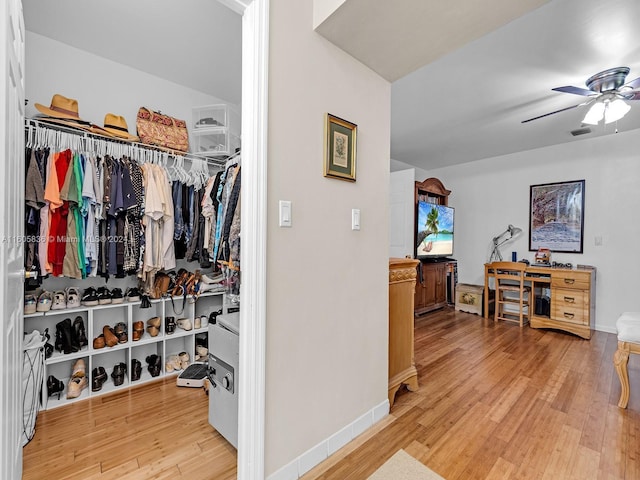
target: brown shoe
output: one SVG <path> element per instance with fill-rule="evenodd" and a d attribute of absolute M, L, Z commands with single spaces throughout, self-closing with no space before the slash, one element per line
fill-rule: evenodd
<path fill-rule="evenodd" d="M 112 347 L 118 344 L 118 338 L 111 327 L 107 325 L 106 324 L 103 328 L 103 333 L 105 340 L 106 345 L 110 347 Z"/>
<path fill-rule="evenodd" d="M 159 328 L 155 326 L 151 325 L 150 324 L 147 328 L 147 331 L 151 337 L 156 337 L 159 333 Z"/>
<path fill-rule="evenodd" d="M 105 338 L 103 334 L 101 334 L 93 340 L 93 348 L 96 349 L 100 349 L 105 347 Z"/>
<path fill-rule="evenodd" d="M 150 326 L 157 327 L 155 328 L 160 328 L 161 325 L 161 321 L 160 317 L 153 317 L 147 321 L 147 325 Z"/>

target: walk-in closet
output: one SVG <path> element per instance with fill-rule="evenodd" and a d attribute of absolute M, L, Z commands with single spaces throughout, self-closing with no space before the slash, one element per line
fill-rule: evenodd
<path fill-rule="evenodd" d="M 114 2 L 107 4 L 24 0 L 26 78 L 24 247 L 25 265 L 24 333 L 25 337 L 25 418 L 22 478 L 64 478 L 236 478 L 238 427 L 239 319 L 242 278 L 240 220 L 243 151 L 240 133 L 241 51 L 241 16 L 218 2 L 198 0 L 188 9 L 176 2 Z M 171 119 L 162 126 L 183 127 L 189 146 L 182 149 L 171 143 L 154 144 L 141 134 L 144 110 Z M 153 133 L 167 143 L 167 130 Z M 176 22 L 190 26 L 175 30 Z"/>

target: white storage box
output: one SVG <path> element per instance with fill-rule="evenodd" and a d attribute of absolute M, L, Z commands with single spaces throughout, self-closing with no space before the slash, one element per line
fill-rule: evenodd
<path fill-rule="evenodd" d="M 483 298 L 484 286 L 465 284 L 461 283 L 456 286 L 455 306 L 455 310 L 482 315 L 483 305 Z"/>

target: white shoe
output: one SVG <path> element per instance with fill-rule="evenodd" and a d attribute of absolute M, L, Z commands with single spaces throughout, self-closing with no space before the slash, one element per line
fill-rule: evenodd
<path fill-rule="evenodd" d="M 80 294 L 78 288 L 74 287 L 68 287 L 66 290 L 66 308 L 79 308 L 81 304 L 80 301 Z"/>
<path fill-rule="evenodd" d="M 192 324 L 189 318 L 182 318 L 178 319 L 176 323 L 178 327 L 182 328 L 183 330 L 188 331 L 192 330 Z"/>
<path fill-rule="evenodd" d="M 51 310 L 57 310 L 66 309 L 67 307 L 66 293 L 63 291 L 56 291 L 54 294 L 53 299 L 53 303 L 51 307 Z"/>
<path fill-rule="evenodd" d="M 201 283 L 199 286 L 199 293 L 204 293 L 210 291 L 222 291 L 224 290 L 224 286 L 220 283 Z"/>
<path fill-rule="evenodd" d="M 53 295 L 47 291 L 43 291 L 38 298 L 36 310 L 39 312 L 46 312 L 50 310 L 52 306 L 53 302 Z"/>
<path fill-rule="evenodd" d="M 197 345 L 196 348 L 196 352 L 199 357 L 204 357 L 206 358 L 208 354 L 208 350 L 206 347 L 199 345 Z"/>
<path fill-rule="evenodd" d="M 209 276 L 203 274 L 201 277 L 202 282 L 208 284 L 214 284 L 222 282 L 223 278 L 225 277 L 221 274 L 220 274 L 214 277 L 207 277 Z"/>

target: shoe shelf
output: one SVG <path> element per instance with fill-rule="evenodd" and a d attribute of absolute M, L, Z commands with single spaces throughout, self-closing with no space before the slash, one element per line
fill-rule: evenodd
<path fill-rule="evenodd" d="M 108 393 L 122 390 L 170 376 L 177 376 L 182 370 L 167 371 L 165 363 L 171 355 L 188 354 L 190 364 L 197 360 L 197 345 L 207 345 L 208 317 L 212 312 L 220 310 L 225 303 L 223 292 L 205 292 L 196 299 L 188 296 L 184 309 L 179 315 L 175 310 L 182 311 L 182 300 L 174 297 L 175 311 L 170 298 L 152 300 L 150 308 L 141 308 L 140 301 L 37 312 L 24 316 L 25 332 L 48 330 L 50 337 L 49 343 L 55 346 L 57 324 L 68 318 L 73 322 L 79 316 L 83 320 L 88 344 L 76 352 L 64 353 L 54 348 L 52 355 L 46 359 L 43 380 L 42 410 L 48 410 Z M 93 348 L 93 340 L 102 333 L 105 326 L 113 327 L 121 321 L 126 325 L 127 340 L 111 347 Z M 67 399 L 68 385 L 74 364 L 79 359 L 83 359 L 86 367 L 87 386 L 77 398 Z M 171 334 L 166 331 L 165 318 L 172 315 L 176 320 L 184 318 L 190 322 L 190 330 L 184 329 L 177 325 Z M 99 367 L 105 368 L 107 378 L 96 392 L 92 390 L 92 372 Z M 65 389 L 59 394 L 47 395 L 47 380 L 50 375 L 63 382 Z M 161 357 L 159 375 L 151 376 L 146 359 L 153 355 Z M 121 363 L 126 364 L 126 371 L 121 385 L 115 385 L 112 375 L 115 366 Z M 151 336 L 147 329 L 147 320 L 157 316 L 161 320 L 157 336 Z M 144 321 L 145 331 L 138 340 L 133 341 L 133 324 L 137 321 Z M 138 379 L 132 379 L 132 359 L 140 361 L 143 368 Z"/>

